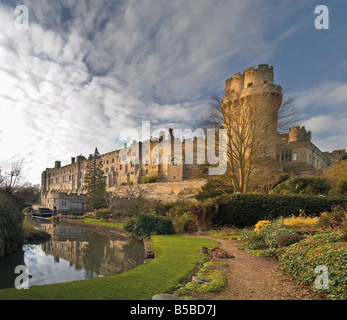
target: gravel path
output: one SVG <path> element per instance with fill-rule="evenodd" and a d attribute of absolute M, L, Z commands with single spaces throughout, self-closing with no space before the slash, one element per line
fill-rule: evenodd
<path fill-rule="evenodd" d="M 208 299 L 219 300 L 318 300 L 322 300 L 323 296 L 307 288 L 295 284 L 295 282 L 280 273 L 277 267 L 277 261 L 273 259 L 255 256 L 236 248 L 237 240 L 218 240 L 221 244 L 221 248 L 230 254 L 232 254 L 235 258 L 222 260 L 227 263 L 229 267 L 229 271 L 227 275 L 228 284 L 226 289 L 220 293 L 212 296 Z"/>

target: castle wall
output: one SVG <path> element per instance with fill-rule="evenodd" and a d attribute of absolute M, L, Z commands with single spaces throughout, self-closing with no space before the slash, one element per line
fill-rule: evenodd
<path fill-rule="evenodd" d="M 195 179 L 191 180 L 186 180 L 175 182 L 165 182 L 145 184 L 140 184 L 136 186 L 142 190 L 142 196 L 146 198 L 160 201 L 165 202 L 170 202 L 183 201 L 192 202 L 196 201 L 195 196 L 199 191 L 206 183 L 206 179 Z M 133 188 L 133 186 L 124 185 L 122 186 L 118 186 L 110 190 L 115 194 L 120 197 L 127 198 L 129 194 L 129 188 Z M 136 196 L 138 192 L 135 191 Z M 132 189 L 131 193 L 134 191 Z"/>

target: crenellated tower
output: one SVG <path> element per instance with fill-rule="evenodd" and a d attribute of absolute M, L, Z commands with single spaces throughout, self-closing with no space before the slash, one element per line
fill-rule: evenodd
<path fill-rule="evenodd" d="M 281 105 L 283 95 L 281 86 L 274 84 L 274 72 L 273 67 L 266 64 L 258 65 L 258 68 L 252 67 L 245 70 L 243 74 L 239 73 L 235 74 L 232 78 L 226 80 L 225 93 L 225 97 L 222 103 L 222 110 L 224 117 L 228 116 L 230 109 L 227 108 L 240 108 L 246 101 L 253 104 L 259 116 L 262 120 L 261 122 L 269 135 L 273 137 L 273 142 L 268 142 L 268 156 L 275 158 L 276 154 L 276 146 L 278 119 L 278 112 Z"/>

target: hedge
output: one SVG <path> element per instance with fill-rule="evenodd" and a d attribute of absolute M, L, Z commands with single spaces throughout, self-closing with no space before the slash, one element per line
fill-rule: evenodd
<path fill-rule="evenodd" d="M 132 234 L 137 237 L 150 237 L 153 232 L 159 235 L 168 235 L 175 234 L 175 230 L 172 221 L 167 218 L 163 216 L 156 215 L 155 213 L 142 213 L 134 217 L 130 218 L 124 226 L 124 229 Z"/>
<path fill-rule="evenodd" d="M 306 214 L 314 216 L 326 211 L 330 212 L 334 206 L 341 205 L 347 203 L 347 197 L 341 197 L 337 198 L 313 196 L 285 195 L 259 194 L 235 194 L 231 195 L 226 195 L 218 198 L 213 201 L 214 211 L 212 221 L 215 226 L 233 226 L 242 227 L 254 225 L 261 220 L 272 220 L 281 217 L 287 217 L 300 214 L 300 210 L 304 210 Z"/>
<path fill-rule="evenodd" d="M 0 257 L 5 255 L 9 255 L 20 249 L 23 243 L 23 223 L 24 215 L 16 204 L 15 199 L 12 195 L 5 194 L 0 191 Z"/>

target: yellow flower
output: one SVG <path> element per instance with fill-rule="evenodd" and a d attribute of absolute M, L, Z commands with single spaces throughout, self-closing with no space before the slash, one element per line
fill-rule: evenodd
<path fill-rule="evenodd" d="M 258 222 L 255 226 L 254 230 L 258 235 L 260 232 L 266 225 L 271 224 L 271 221 L 267 220 L 262 220 Z"/>

